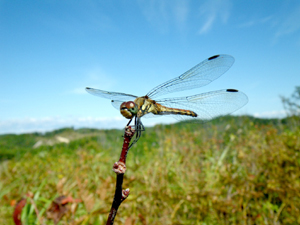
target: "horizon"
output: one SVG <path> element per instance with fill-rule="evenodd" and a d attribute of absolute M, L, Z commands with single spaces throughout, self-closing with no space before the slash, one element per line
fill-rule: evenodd
<path fill-rule="evenodd" d="M 0 133 L 0 137 L 2 135 L 17 135 L 30 134 L 37 133 L 43 135 L 54 132 L 59 130 L 70 129 L 77 131 L 77 130 L 86 129 L 106 130 L 123 130 L 125 126 L 121 127 L 122 124 L 120 124 L 120 127 L 113 127 L 99 128 L 90 126 L 86 127 L 80 126 L 67 126 L 55 128 L 51 130 L 35 130 L 31 131 L 29 130 L 25 132 L 15 133 Z M 287 119 L 291 116 L 287 116 L 279 118 L 269 117 L 271 118 L 264 118 L 256 117 L 252 115 L 235 115 L 229 114 L 223 116 L 217 117 L 204 123 L 204 124 L 208 124 L 215 120 L 217 120 L 220 118 L 229 116 L 230 117 L 238 118 L 239 117 L 245 117 L 252 118 L 260 120 L 271 120 L 269 121 L 276 120 L 282 120 Z M 183 121 L 172 121 L 174 122 L 166 123 L 162 123 L 164 122 L 158 123 L 154 123 L 149 125 L 145 125 L 145 128 L 150 128 L 158 125 L 174 125 L 178 123 L 180 123 Z M 199 126 L 203 125 L 200 122 Z M 183 122 L 186 123 L 190 123 L 188 122 Z"/>

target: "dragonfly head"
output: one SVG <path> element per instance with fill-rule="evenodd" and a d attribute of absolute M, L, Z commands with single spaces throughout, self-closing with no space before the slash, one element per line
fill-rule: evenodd
<path fill-rule="evenodd" d="M 123 116 L 128 119 L 132 119 L 133 117 L 137 115 L 138 109 L 137 105 L 132 101 L 127 101 L 129 102 L 123 102 L 120 107 L 120 111 Z"/>

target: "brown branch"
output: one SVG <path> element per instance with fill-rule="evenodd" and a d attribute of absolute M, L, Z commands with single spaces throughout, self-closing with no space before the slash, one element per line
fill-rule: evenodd
<path fill-rule="evenodd" d="M 120 158 L 118 162 L 114 163 L 113 167 L 113 171 L 117 174 L 115 194 L 110 212 L 108 218 L 106 225 L 112 225 L 113 223 L 119 207 L 122 202 L 128 197 L 129 193 L 129 189 L 122 190 L 122 187 L 124 174 L 126 170 L 126 159 L 130 142 L 132 138 L 134 135 L 135 131 L 132 127 L 128 126 L 125 129 L 123 147 L 122 146 L 122 151 L 120 155 Z"/>

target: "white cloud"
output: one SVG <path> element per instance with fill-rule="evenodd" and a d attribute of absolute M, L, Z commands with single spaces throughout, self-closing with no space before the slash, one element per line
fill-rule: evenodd
<path fill-rule="evenodd" d="M 122 116 L 114 117 L 71 117 L 63 117 L 58 116 L 54 117 L 32 118 L 22 118 L 16 119 L 0 120 L 0 134 L 5 134 L 12 133 L 16 134 L 36 132 L 45 132 L 67 127 L 82 128 L 112 129 L 122 129 L 128 124 L 128 119 L 123 118 Z M 156 124 L 164 124 L 173 123 L 177 121 L 172 118 L 158 117 L 157 118 L 143 119 L 144 126 L 153 126 Z"/>
<path fill-rule="evenodd" d="M 18 134 L 22 133 L 37 132 L 42 132 L 49 131 L 66 127 L 71 127 L 78 128 L 87 127 L 103 129 L 109 129 L 114 128 L 121 129 L 126 126 L 127 122 L 126 118 L 118 117 L 111 118 L 79 117 L 61 117 L 56 117 L 32 118 L 13 119 L 5 120 L 0 121 L 0 134 L 14 133 Z"/>
<path fill-rule="evenodd" d="M 278 40 L 279 39 L 286 36 L 292 35 L 298 32 L 298 33 L 299 35 L 300 28 L 300 5 L 297 7 L 293 7 L 293 9 L 292 11 L 288 13 L 286 17 L 281 19 L 276 25 L 277 25 L 277 30 L 274 36 L 274 42 L 277 42 Z"/>
<path fill-rule="evenodd" d="M 273 17 L 274 16 L 266 16 L 268 17 L 259 18 L 250 20 L 239 25 L 238 27 L 241 28 L 245 28 L 252 27 L 252 26 L 264 24 L 270 21 Z"/>
<path fill-rule="evenodd" d="M 186 1 L 176 0 L 174 6 L 173 13 L 175 20 L 176 23 L 180 30 L 183 30 L 185 28 L 187 19 L 188 17 L 189 10 L 188 1 Z"/>
<path fill-rule="evenodd" d="M 173 0 L 174 1 L 160 0 L 138 0 L 138 2 L 143 14 L 148 22 L 158 29 L 163 33 L 167 33 L 172 25 L 174 25 L 180 30 L 184 30 L 188 16 L 189 8 L 189 1 Z"/>
<path fill-rule="evenodd" d="M 148 1 L 143 0 L 139 0 L 138 2 L 147 21 L 157 28 L 162 32 L 166 32 L 168 28 L 168 24 L 169 20 L 168 16 L 167 2 L 163 0 L 152 0 Z"/>
<path fill-rule="evenodd" d="M 230 15 L 231 6 L 231 2 L 228 0 L 218 0 L 216 1 L 207 1 L 202 4 L 199 9 L 200 13 L 199 14 L 204 20 L 203 24 L 199 30 L 199 34 L 203 34 L 209 32 L 212 28 L 215 22 L 216 22 L 219 18 L 223 24 L 227 23 L 227 21 Z"/>
<path fill-rule="evenodd" d="M 299 32 L 300 28 L 300 4 L 298 7 L 294 7 L 292 12 L 289 12 L 287 17 L 283 19 L 279 25 L 279 26 L 275 35 L 275 38 L 279 38 L 283 36 L 294 34 L 295 32 Z"/>
<path fill-rule="evenodd" d="M 129 121 L 121 116 L 109 118 L 99 117 L 62 117 L 58 116 L 56 117 L 30 118 L 12 119 L 4 120 L 0 121 L 0 134 L 5 134 L 12 133 L 16 134 L 36 132 L 44 132 L 51 131 L 57 129 L 69 127 L 80 128 L 86 128 L 109 129 L 123 129 Z M 168 124 L 173 123 L 178 121 L 170 117 L 159 117 L 148 119 L 144 118 L 142 121 L 145 126 L 153 126 L 157 124 Z M 282 118 L 286 116 L 286 113 L 283 109 L 278 111 L 272 111 L 256 113 L 253 114 L 254 117 L 263 118 Z M 238 112 L 233 115 L 243 115 L 246 113 Z"/>
<path fill-rule="evenodd" d="M 253 114 L 254 117 L 263 118 L 282 118 L 286 116 L 287 116 L 286 111 L 284 110 L 277 110 L 272 111 L 268 111 L 264 112 L 256 113 Z"/>
<path fill-rule="evenodd" d="M 67 93 L 75 94 L 79 94 L 81 95 L 87 93 L 85 90 L 86 87 L 89 87 L 108 90 L 109 89 L 114 85 L 116 81 L 112 75 L 107 75 L 99 66 L 95 66 L 95 67 L 88 70 L 84 73 L 83 78 L 80 83 L 80 86 L 74 88 Z"/>
<path fill-rule="evenodd" d="M 216 17 L 216 16 L 217 15 L 213 14 L 209 16 L 206 21 L 202 27 L 199 32 L 199 34 L 203 34 L 206 33 L 211 29 Z"/>
<path fill-rule="evenodd" d="M 189 16 L 191 16 L 190 12 L 194 10 L 191 8 L 191 2 L 191 1 L 173 0 L 174 1 L 160 0 L 138 0 L 138 2 L 143 14 L 148 22 L 154 26 L 163 33 L 169 32 L 170 27 L 174 26 L 182 32 L 184 31 L 187 26 Z M 199 30 L 199 34 L 203 34 L 209 32 L 212 28 L 215 23 L 219 21 L 225 24 L 230 16 L 230 12 L 232 4 L 230 0 L 220 0 L 212 1 L 206 0 L 199 8 L 199 15 L 202 25 Z M 195 4 L 200 4 L 197 2 L 193 2 L 193 8 Z"/>

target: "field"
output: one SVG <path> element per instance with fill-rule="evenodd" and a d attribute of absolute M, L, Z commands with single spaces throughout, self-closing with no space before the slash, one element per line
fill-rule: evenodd
<path fill-rule="evenodd" d="M 238 117 L 226 116 L 204 124 L 181 123 L 170 125 L 159 125 L 146 129 L 139 141 L 129 152 L 126 163 L 127 169 L 124 178 L 123 188 L 130 188 L 130 196 L 121 204 L 114 224 L 275 224 L 300 224 L 300 128 L 293 118 L 281 120 L 265 120 L 248 117 Z M 46 212 L 54 198 L 62 195 L 69 196 L 80 201 L 68 205 L 69 211 L 58 224 L 105 224 L 113 198 L 116 176 L 112 169 L 113 163 L 119 159 L 123 140 L 121 130 L 102 130 L 65 128 L 44 134 L 1 135 L 0 141 L 0 224 L 13 224 L 12 214 L 14 210 L 14 204 L 25 195 L 30 195 L 22 213 L 23 220 L 28 224 L 53 224 Z M 36 208 L 39 212 L 39 219 L 36 215 Z"/>

